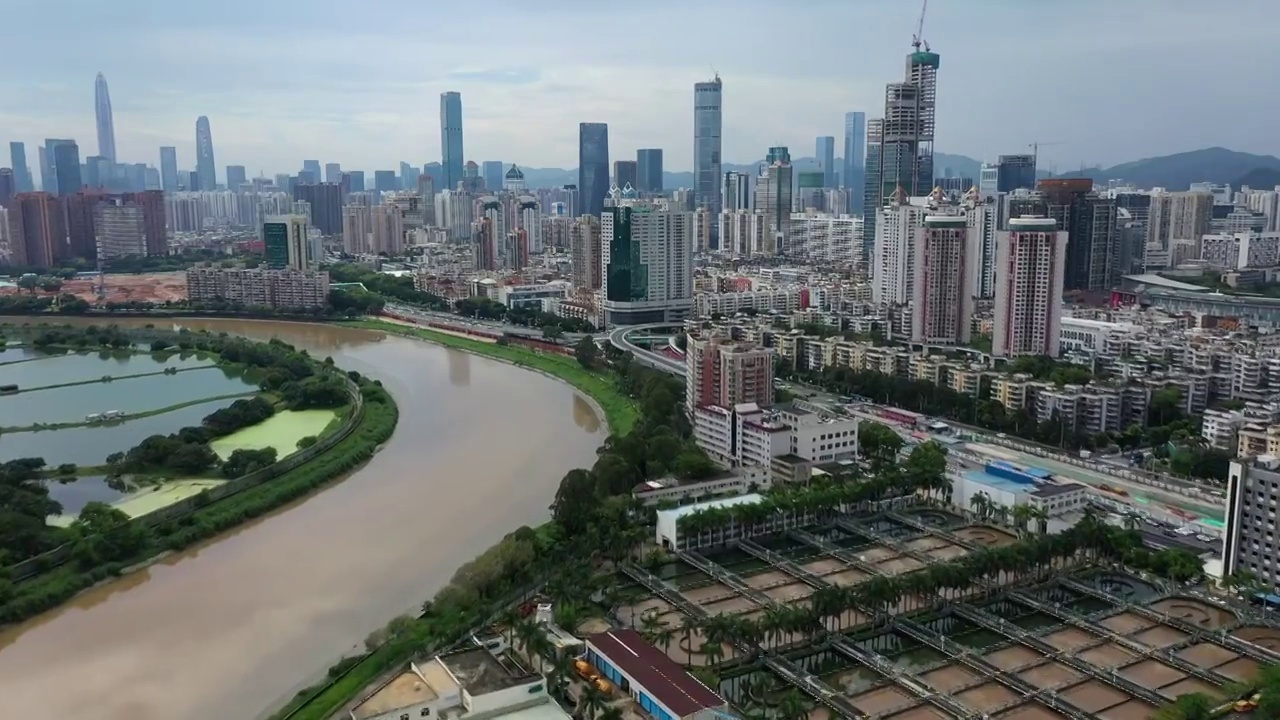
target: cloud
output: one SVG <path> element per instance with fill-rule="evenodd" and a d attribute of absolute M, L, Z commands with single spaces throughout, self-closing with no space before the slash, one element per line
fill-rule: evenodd
<path fill-rule="evenodd" d="M 48 137 L 73 137 L 94 150 L 93 78 L 101 70 L 110 82 L 120 156 L 155 163 L 162 143 L 178 145 L 180 166 L 193 166 L 195 117 L 210 116 L 219 164 L 240 164 L 269 173 L 297 171 L 304 156 L 368 171 L 439 159 L 439 93 L 453 89 L 463 95 L 466 155 L 538 167 L 576 167 L 578 122 L 609 122 L 612 157 L 630 157 L 638 147 L 661 147 L 670 169 L 688 169 L 692 161 L 692 85 L 719 72 L 724 81 L 724 158 L 731 163 L 756 161 L 770 145 L 788 145 L 795 156 L 812 154 L 815 135 L 841 135 L 845 111 L 882 112 L 884 84 L 901 79 L 919 5 L 901 0 L 712 0 L 606 4 L 577 0 L 490 0 L 480 24 L 472 7 L 368 0 L 355 11 L 345 0 L 222 0 L 216 13 L 198 3 L 122 0 L 101 7 L 72 0 L 9 0 L 0 38 L 8 56 L 26 58 L 21 72 L 0 73 L 0 139 L 37 143 Z M 1041 154 L 1065 169 L 1081 162 L 1105 164 L 1210 145 L 1274 154 L 1272 120 L 1280 111 L 1280 97 L 1265 85 L 1269 42 L 1275 27 L 1273 0 L 1236 0 L 1227 23 L 1216 8 L 1185 0 L 1075 0 L 1053 3 L 1025 0 L 941 1 L 931 4 L 924 35 L 940 55 L 936 149 L 983 158 L 1020 150 L 1035 139 L 1059 141 Z"/>
<path fill-rule="evenodd" d="M 445 77 L 451 80 L 473 83 L 483 83 L 507 85 L 527 85 L 535 83 L 541 79 L 541 72 L 535 68 L 473 68 L 452 70 L 446 73 Z"/>

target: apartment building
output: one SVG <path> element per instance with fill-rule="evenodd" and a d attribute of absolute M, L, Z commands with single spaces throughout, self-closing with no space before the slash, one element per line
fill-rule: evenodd
<path fill-rule="evenodd" d="M 998 233 L 995 279 L 995 317 L 992 354 L 997 357 L 1013 357 L 1026 354 L 1058 357 L 1060 345 L 1061 306 L 1066 258 L 1067 232 L 1057 230 L 1057 221 L 1051 218 L 1022 217 L 1008 220 L 1009 230 Z"/>
<path fill-rule="evenodd" d="M 328 302 L 330 282 L 328 273 L 312 271 L 203 267 L 194 267 L 187 270 L 188 299 L 197 302 L 224 301 L 246 305 L 285 309 L 321 307 Z"/>
<path fill-rule="evenodd" d="M 774 350 L 749 343 L 740 342 L 721 335 L 712 334 L 706 337 L 689 336 L 686 351 L 686 402 L 688 414 L 692 417 L 696 408 L 709 405 L 728 407 L 746 403 L 755 403 L 761 406 L 771 406 L 774 400 Z"/>
<path fill-rule="evenodd" d="M 1280 461 L 1275 456 L 1266 455 L 1254 457 L 1243 457 L 1230 463 L 1227 486 L 1227 498 L 1224 522 L 1223 555 L 1223 576 L 1243 571 L 1249 571 L 1262 582 L 1266 590 L 1273 593 L 1280 592 L 1280 545 L 1277 541 L 1276 514 L 1280 496 Z"/>

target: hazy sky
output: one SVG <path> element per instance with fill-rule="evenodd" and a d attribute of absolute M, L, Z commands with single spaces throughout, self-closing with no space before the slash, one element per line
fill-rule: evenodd
<path fill-rule="evenodd" d="M 305 157 L 366 170 L 439 160 L 439 93 L 462 92 L 466 157 L 536 166 L 577 167 L 577 123 L 608 122 L 613 159 L 632 158 L 637 147 L 663 147 L 668 170 L 690 169 L 692 149 L 692 84 L 719 72 L 725 84 L 724 157 L 727 162 L 754 162 L 773 144 L 789 145 L 794 156 L 813 155 L 815 135 L 840 135 L 846 110 L 879 116 L 885 83 L 900 80 L 919 10 L 916 0 L 519 0 L 415 0 L 218 0 L 5 0 L 0 37 L 8 71 L 0 74 L 0 141 L 25 140 L 34 167 L 35 145 L 47 137 L 76 137 L 83 157 L 97 153 L 93 108 L 94 75 L 102 70 L 110 83 L 120 161 L 158 163 L 158 145 L 177 145 L 180 168 L 193 169 L 194 119 L 210 116 L 220 178 L 225 164 L 246 164 L 251 174 L 297 171 Z M 1066 171 L 1082 162 L 1107 164 L 1214 145 L 1273 155 L 1280 150 L 1275 128 L 1280 106 L 1272 46 L 1280 31 L 1274 0 L 1238 0 L 1220 5 L 1193 0 L 932 0 L 924 36 L 941 55 L 936 150 L 982 158 L 1023 150 L 1033 140 L 1061 142 L 1041 149 L 1042 164 Z"/>

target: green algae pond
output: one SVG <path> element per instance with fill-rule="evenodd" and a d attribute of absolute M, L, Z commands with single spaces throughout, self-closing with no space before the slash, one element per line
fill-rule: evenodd
<path fill-rule="evenodd" d="M 282 458 L 296 451 L 298 442 L 304 437 L 321 435 L 338 414 L 334 410 L 282 410 L 264 421 L 213 441 L 209 446 L 225 461 L 235 450 L 244 449 L 258 450 L 271 447 L 276 449 L 278 458 Z"/>

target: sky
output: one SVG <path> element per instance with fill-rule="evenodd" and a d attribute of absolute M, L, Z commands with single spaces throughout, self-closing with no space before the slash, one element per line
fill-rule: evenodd
<path fill-rule="evenodd" d="M 667 170 L 691 170 L 693 84 L 719 73 L 724 83 L 723 159 L 736 164 L 757 161 L 771 145 L 788 145 L 794 157 L 811 156 L 816 135 L 842 136 L 844 112 L 860 110 L 875 118 L 882 112 L 884 84 L 900 80 L 920 9 L 916 0 L 608 0 L 415 0 L 218 0 L 5 0 L 0 43 L 10 61 L 0 80 L 0 143 L 24 140 L 34 169 L 37 144 L 50 137 L 76 138 L 83 158 L 97 153 L 92 86 L 100 70 L 110 83 L 119 160 L 159 165 L 158 146 L 177 145 L 180 169 L 193 169 L 196 116 L 209 115 L 220 177 L 226 164 L 245 164 L 251 175 L 298 171 L 304 158 L 369 171 L 440 160 L 439 93 L 463 94 L 465 157 L 540 167 L 577 167 L 577 123 L 608 122 L 612 159 L 634 158 L 636 148 L 662 147 Z M 1041 165 L 1060 172 L 1217 145 L 1262 154 L 1280 153 L 1274 126 L 1280 107 L 1271 48 L 1280 30 L 1273 0 L 1239 0 L 1220 6 L 1195 0 L 932 0 L 923 35 L 940 59 L 935 150 L 989 160 L 1041 141 Z"/>

